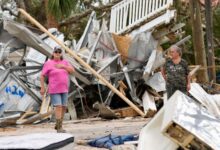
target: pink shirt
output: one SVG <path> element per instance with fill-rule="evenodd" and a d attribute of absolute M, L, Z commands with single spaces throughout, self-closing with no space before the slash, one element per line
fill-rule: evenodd
<path fill-rule="evenodd" d="M 71 66 L 70 65 L 67 60 L 48 60 L 44 65 L 42 70 L 42 74 L 43 76 L 47 76 L 49 80 L 49 88 L 48 92 L 51 94 L 60 93 L 64 93 L 68 92 L 68 87 L 69 83 L 68 72 L 64 69 L 59 69 L 54 66 L 57 64 L 62 64 L 67 66 Z"/>

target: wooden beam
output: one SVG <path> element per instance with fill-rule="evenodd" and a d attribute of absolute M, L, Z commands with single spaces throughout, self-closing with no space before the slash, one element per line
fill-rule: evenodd
<path fill-rule="evenodd" d="M 191 71 L 190 71 L 189 75 L 191 76 L 195 74 L 195 72 L 199 70 L 201 67 L 201 65 L 196 65 L 196 67 Z"/>
<path fill-rule="evenodd" d="M 201 14 L 199 2 L 198 0 L 190 0 L 189 3 L 189 8 L 192 25 L 192 38 L 195 56 L 195 61 L 196 65 L 207 66 L 206 55 L 204 43 L 203 32 L 202 27 Z M 198 82 L 202 82 L 203 83 L 208 82 L 208 77 L 207 70 L 199 70 L 197 74 L 197 76 Z"/>
<path fill-rule="evenodd" d="M 30 124 L 34 122 L 42 119 L 46 117 L 51 115 L 53 113 L 52 109 L 51 111 L 46 112 L 48 113 L 40 114 L 40 113 L 33 116 L 29 118 L 25 119 L 24 119 L 18 123 L 21 124 Z"/>
<path fill-rule="evenodd" d="M 99 74 L 91 67 L 79 57 L 78 56 L 73 50 L 71 50 L 67 47 L 60 41 L 54 36 L 45 28 L 38 22 L 32 17 L 24 10 L 22 9 L 18 9 L 21 14 L 25 16 L 28 20 L 38 27 L 38 28 L 44 32 L 58 44 L 64 49 L 72 56 L 82 65 L 87 69 L 94 75 L 103 82 L 115 93 L 121 98 L 130 106 L 139 114 L 143 117 L 145 116 L 143 112 L 126 97 L 118 90 L 112 85 L 104 78 Z"/>

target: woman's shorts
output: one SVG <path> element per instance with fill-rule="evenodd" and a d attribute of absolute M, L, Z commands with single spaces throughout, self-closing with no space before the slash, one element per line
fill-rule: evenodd
<path fill-rule="evenodd" d="M 67 106 L 68 97 L 68 93 L 58 93 L 56 94 L 50 94 L 51 101 L 53 106 Z"/>

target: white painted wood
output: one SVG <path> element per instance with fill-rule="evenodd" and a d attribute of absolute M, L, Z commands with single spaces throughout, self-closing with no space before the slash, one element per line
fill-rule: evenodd
<path fill-rule="evenodd" d="M 131 19 L 132 13 L 132 8 L 133 10 L 132 6 L 132 3 L 128 4 L 129 6 L 129 19 L 128 17 L 129 21 L 128 21 L 130 25 L 132 20 Z"/>
<path fill-rule="evenodd" d="M 142 18 L 141 13 L 142 15 L 143 6 L 143 2 L 142 1 L 144 0 L 140 0 L 139 7 L 138 11 L 139 9 L 138 14 L 138 19 L 141 19 Z"/>
<path fill-rule="evenodd" d="M 112 20 L 112 18 L 116 18 L 115 17 L 114 13 L 115 15 L 115 11 L 111 11 L 111 15 L 110 24 L 110 31 L 114 30 L 115 28 L 115 24 Z"/>
<path fill-rule="evenodd" d="M 190 94 L 204 106 L 205 106 L 210 113 L 219 118 L 220 116 L 220 109 L 215 100 L 213 96 L 214 95 L 209 94 L 197 83 L 191 83 L 191 88 L 189 92 L 190 92 Z M 218 99 L 220 99 L 220 96 L 218 96 Z"/>
<path fill-rule="evenodd" d="M 116 21 L 116 24 L 115 29 L 116 27 L 116 32 L 118 32 L 119 22 L 119 9 L 118 11 L 116 7 L 116 19 L 115 17 Z"/>
<path fill-rule="evenodd" d="M 144 109 L 144 113 L 147 114 L 150 110 L 153 111 L 157 111 L 156 105 L 154 99 L 155 98 L 146 91 L 145 92 L 142 97 L 143 105 Z"/>
<path fill-rule="evenodd" d="M 129 5 L 126 5 L 123 10 L 124 10 L 123 13 L 123 19 L 124 17 L 123 22 L 123 29 L 126 25 L 127 20 L 128 14 L 127 16 L 128 12 L 128 9 Z"/>
<path fill-rule="evenodd" d="M 149 0 L 148 11 L 148 16 L 151 12 L 152 8 L 152 0 Z"/>
<path fill-rule="evenodd" d="M 134 23 L 135 19 L 135 15 L 136 5 L 135 0 L 133 0 L 133 4 L 132 2 L 133 6 L 133 10 L 132 21 L 132 25 Z"/>
<path fill-rule="evenodd" d="M 161 130 L 161 126 L 163 121 L 164 115 L 164 108 L 163 106 L 160 110 L 145 127 L 143 127 L 140 133 L 139 137 L 138 146 L 137 150 L 176 150 L 178 147 L 178 145 L 162 134 Z"/>
<path fill-rule="evenodd" d="M 143 8 L 143 9 L 141 13 L 141 18 L 145 16 L 144 15 L 146 10 L 146 1 L 148 0 L 143 0 L 143 6 L 142 4 Z"/>
<path fill-rule="evenodd" d="M 152 3 L 152 7 L 151 12 L 155 11 L 155 2 L 158 0 L 153 0 Z"/>
<path fill-rule="evenodd" d="M 164 6 L 167 0 L 163 0 L 163 4 Z"/>
<path fill-rule="evenodd" d="M 118 34 L 122 33 L 130 28 L 156 14 L 160 12 L 169 8 L 169 6 L 173 4 L 173 0 L 125 0 L 112 7 L 111 14 L 110 27 L 110 31 Z"/>
<path fill-rule="evenodd" d="M 140 0 L 136 0 L 136 10 L 135 11 L 136 15 L 136 19 L 134 20 L 138 20 L 139 15 L 138 17 L 138 15 L 139 7 L 140 9 L 139 4 Z"/>
<path fill-rule="evenodd" d="M 165 23 L 169 23 L 169 22 L 173 17 L 174 19 L 175 14 L 175 10 L 171 10 L 173 11 L 168 11 L 164 14 L 155 19 L 148 23 L 147 23 L 141 27 L 137 30 L 134 30 L 133 33 L 132 31 L 130 35 L 133 37 L 138 34 L 143 32 L 148 31 L 157 26 Z"/>
<path fill-rule="evenodd" d="M 149 1 L 151 0 L 146 0 L 146 5 L 145 10 L 146 8 L 144 16 L 147 18 L 148 17 L 149 5 Z"/>

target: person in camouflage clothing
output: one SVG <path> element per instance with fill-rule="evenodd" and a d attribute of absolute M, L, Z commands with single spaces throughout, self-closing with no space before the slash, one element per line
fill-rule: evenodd
<path fill-rule="evenodd" d="M 166 81 L 167 97 L 169 98 L 173 95 L 176 90 L 179 90 L 184 93 L 187 94 L 190 89 L 190 78 L 189 73 L 188 64 L 185 60 L 181 58 L 182 54 L 182 52 L 180 48 L 175 45 L 174 45 L 170 47 L 170 54 L 171 58 L 168 58 L 166 62 L 161 71 L 163 76 Z"/>

